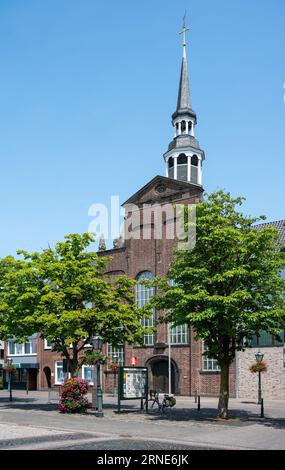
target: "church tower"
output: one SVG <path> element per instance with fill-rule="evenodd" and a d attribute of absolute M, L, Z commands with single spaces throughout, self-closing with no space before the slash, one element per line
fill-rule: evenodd
<path fill-rule="evenodd" d="M 190 30 L 185 27 L 185 16 L 183 22 L 183 28 L 181 32 L 183 40 L 182 45 L 183 50 L 180 80 L 178 95 L 177 108 L 172 117 L 172 124 L 175 130 L 174 138 L 169 145 L 167 151 L 164 155 L 164 159 L 166 164 L 166 175 L 167 177 L 186 182 L 202 187 L 202 163 L 205 158 L 204 151 L 200 149 L 199 143 L 195 137 L 195 129 L 197 122 L 197 116 L 191 105 L 189 84 L 188 67 L 186 55 L 186 32 Z"/>

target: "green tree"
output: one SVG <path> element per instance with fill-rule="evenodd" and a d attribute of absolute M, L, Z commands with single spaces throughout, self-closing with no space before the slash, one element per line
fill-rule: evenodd
<path fill-rule="evenodd" d="M 238 207 L 243 203 L 243 198 L 232 199 L 229 193 L 218 191 L 197 205 L 196 238 L 195 248 L 191 250 L 176 250 L 171 267 L 169 277 L 172 281 L 161 279 L 155 281 L 160 292 L 152 299 L 151 306 L 160 309 L 166 309 L 163 320 L 172 322 L 176 325 L 187 323 L 194 329 L 196 339 L 202 339 L 206 347 L 205 355 L 216 359 L 221 369 L 218 411 L 221 418 L 228 418 L 229 385 L 229 368 L 235 357 L 235 353 L 250 344 L 253 335 L 258 334 L 261 329 L 277 336 L 285 318 L 285 281 L 281 279 L 280 270 L 285 267 L 285 254 L 281 252 L 276 229 L 271 227 L 256 230 L 252 225 L 265 217 L 251 218 L 238 211 Z"/>
<path fill-rule="evenodd" d="M 74 375 L 84 360 L 83 353 L 84 347 L 94 335 L 100 335 L 105 341 L 117 346 L 125 342 L 142 344 L 145 331 L 141 323 L 142 311 L 137 308 L 134 295 L 135 281 L 125 276 L 119 276 L 112 279 L 105 274 L 108 260 L 87 249 L 94 240 L 92 235 L 86 233 L 82 235 L 72 234 L 65 237 L 65 241 L 57 244 L 54 249 L 49 248 L 42 251 L 30 254 L 24 251 L 18 251 L 24 258 L 16 260 L 11 256 L 0 261 L 0 333 L 3 339 L 14 337 L 21 341 L 31 334 L 35 333 L 52 342 L 53 350 L 60 353 L 71 362 Z"/>

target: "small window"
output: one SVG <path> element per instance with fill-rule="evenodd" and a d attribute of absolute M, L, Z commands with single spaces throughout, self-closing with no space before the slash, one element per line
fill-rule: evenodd
<path fill-rule="evenodd" d="M 82 368 L 82 379 L 86 380 L 88 381 L 90 385 L 94 385 L 94 366 L 92 365 L 83 365 Z"/>
<path fill-rule="evenodd" d="M 174 166 L 174 161 L 173 157 L 170 157 L 168 161 L 168 167 L 171 168 Z"/>
<path fill-rule="evenodd" d="M 123 346 L 119 347 L 114 347 L 110 344 L 108 344 L 108 356 L 112 363 L 115 363 L 121 366 L 125 365 L 124 364 L 124 348 Z"/>
<path fill-rule="evenodd" d="M 52 342 L 50 340 L 46 340 L 45 338 L 44 343 L 44 349 L 51 349 L 52 347 Z"/>
<path fill-rule="evenodd" d="M 203 356 L 203 370 L 206 371 L 220 371 L 220 367 L 216 359 L 210 358 L 204 355 Z M 208 350 L 208 347 L 204 344 L 203 349 L 204 347 L 204 352 Z"/>
<path fill-rule="evenodd" d="M 184 133 L 185 133 L 186 129 L 186 122 L 183 120 L 181 123 L 181 132 Z"/>
<path fill-rule="evenodd" d="M 64 381 L 63 362 L 64 361 L 56 361 L 55 364 L 55 383 L 58 384 L 62 384 Z"/>
<path fill-rule="evenodd" d="M 191 159 L 191 165 L 196 166 L 198 166 L 198 159 L 197 155 L 193 155 Z"/>
<path fill-rule="evenodd" d="M 15 343 L 11 341 L 9 341 L 8 344 L 8 355 L 14 355 L 15 353 Z"/>

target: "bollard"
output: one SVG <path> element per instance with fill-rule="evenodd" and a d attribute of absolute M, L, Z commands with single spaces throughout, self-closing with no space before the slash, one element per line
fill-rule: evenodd
<path fill-rule="evenodd" d="M 195 392 L 195 403 L 197 403 L 197 389 Z"/>
<path fill-rule="evenodd" d="M 264 401 L 262 397 L 261 402 L 261 418 L 264 418 Z"/>
<path fill-rule="evenodd" d="M 198 395 L 198 411 L 200 411 L 200 395 Z"/>

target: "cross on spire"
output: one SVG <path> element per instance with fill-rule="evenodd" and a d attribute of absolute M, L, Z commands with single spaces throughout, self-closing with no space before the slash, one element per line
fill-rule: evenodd
<path fill-rule="evenodd" d="M 186 11 L 183 18 L 183 24 L 182 31 L 177 34 L 182 34 L 183 36 L 182 35 L 183 40 L 182 44 L 183 48 L 183 57 L 186 57 L 186 32 L 190 31 L 190 28 L 186 28 Z"/>

